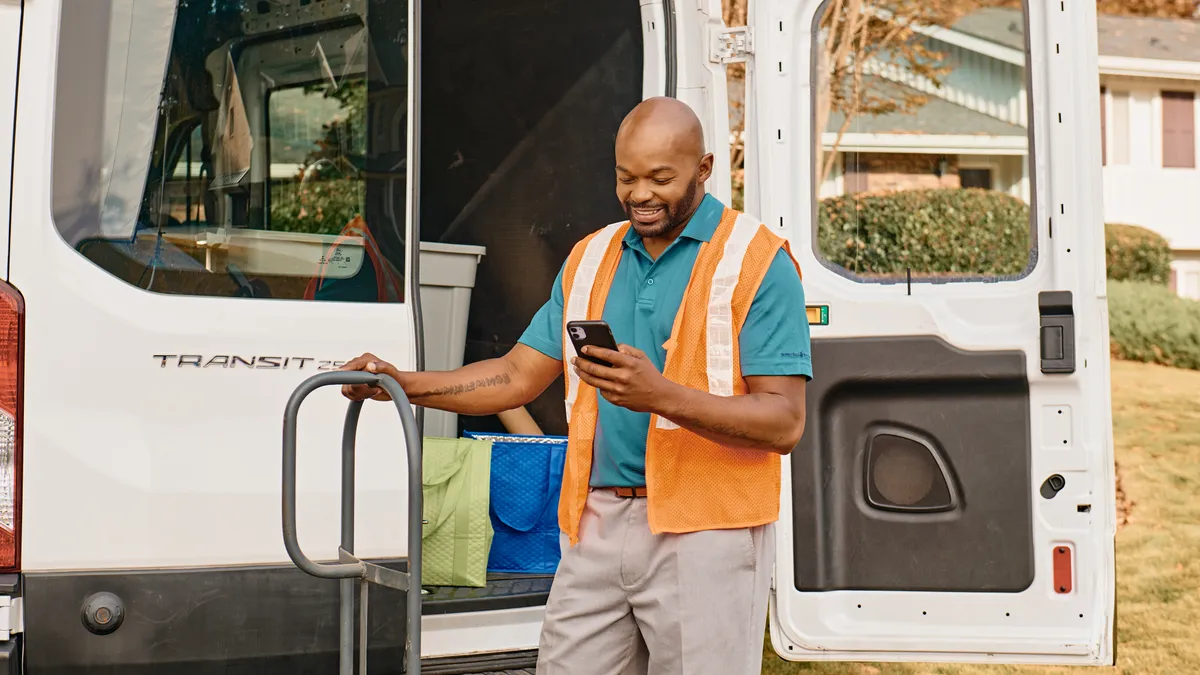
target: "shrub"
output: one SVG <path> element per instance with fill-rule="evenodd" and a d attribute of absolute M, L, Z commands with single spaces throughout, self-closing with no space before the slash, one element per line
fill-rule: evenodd
<path fill-rule="evenodd" d="M 1200 370 L 1200 302 L 1179 297 L 1164 286 L 1147 282 L 1123 281 L 1108 281 L 1108 303 L 1110 320 L 1111 350 L 1114 356 L 1129 360 Z"/>
<path fill-rule="evenodd" d="M 1110 279 L 1122 281 L 1141 281 L 1159 284 L 1167 284 L 1170 272 L 1171 250 L 1167 240 L 1158 234 L 1142 227 L 1120 224 L 1108 224 L 1106 228 L 1106 257 L 1107 275 Z"/>
<path fill-rule="evenodd" d="M 360 179 L 312 180 L 302 185 L 298 179 L 293 182 L 276 182 L 271 187 L 270 228 L 276 231 L 336 235 L 355 217 L 363 212 L 364 184 Z"/>
<path fill-rule="evenodd" d="M 996 191 L 956 188 L 912 190 L 876 195 L 845 195 L 821 200 L 818 216 L 819 223 L 818 240 L 820 250 L 829 261 L 861 275 L 902 275 L 911 268 L 913 275 L 959 274 L 997 276 L 1018 275 L 1024 272 L 1030 261 L 1030 226 L 1028 206 L 1018 198 Z"/>

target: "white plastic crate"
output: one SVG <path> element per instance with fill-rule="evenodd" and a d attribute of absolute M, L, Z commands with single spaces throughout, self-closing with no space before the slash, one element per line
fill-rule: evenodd
<path fill-rule="evenodd" d="M 425 359 L 424 368 L 429 371 L 452 370 L 463 364 L 469 307 L 478 265 L 486 251 L 485 247 L 429 242 L 420 242 L 420 283 Z M 457 415 L 439 410 L 425 409 L 424 436 L 457 438 Z"/>

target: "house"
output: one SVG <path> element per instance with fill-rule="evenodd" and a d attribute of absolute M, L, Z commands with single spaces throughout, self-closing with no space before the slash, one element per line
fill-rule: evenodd
<path fill-rule="evenodd" d="M 1023 15 L 1019 9 L 985 8 L 964 17 L 949 28 L 924 29 L 931 48 L 943 53 L 952 69 L 938 87 L 902 68 L 880 60 L 868 69 L 877 89 L 897 88 L 896 94 L 921 92 L 928 101 L 912 113 L 852 117 L 847 125 L 842 115 L 832 114 L 822 137 L 826 151 L 836 148 L 838 159 L 819 189 L 822 197 L 850 192 L 899 190 L 929 187 L 980 187 L 1004 191 L 1028 201 L 1032 195 L 1028 165 L 1026 65 Z M 1144 226 L 1166 236 L 1174 252 L 1172 283 L 1178 294 L 1200 300 L 1200 170 L 1197 166 L 1200 118 L 1200 21 L 1101 16 L 1098 21 L 1105 221 Z"/>

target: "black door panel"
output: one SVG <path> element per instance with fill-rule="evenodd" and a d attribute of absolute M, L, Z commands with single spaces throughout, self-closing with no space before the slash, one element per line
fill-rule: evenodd
<path fill-rule="evenodd" d="M 1031 585 L 1034 572 L 1031 514 L 1029 388 L 1023 351 L 965 352 L 934 336 L 813 340 L 814 379 L 808 387 L 808 428 L 792 462 L 796 586 L 799 591 L 888 590 L 983 592 L 1018 592 Z"/>

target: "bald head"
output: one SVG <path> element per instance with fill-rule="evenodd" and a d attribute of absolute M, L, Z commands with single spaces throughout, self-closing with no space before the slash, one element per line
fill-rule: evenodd
<path fill-rule="evenodd" d="M 705 151 L 703 130 L 700 120 L 689 106 L 674 98 L 658 97 L 645 100 L 628 114 L 618 129 L 615 148 L 618 197 L 625 209 L 635 230 L 645 239 L 672 239 L 680 233 L 705 196 L 701 187 L 711 174 L 713 157 Z"/>
<path fill-rule="evenodd" d="M 705 155 L 703 130 L 700 120 L 690 106 L 679 100 L 667 97 L 654 97 L 641 102 L 626 116 L 618 130 L 616 141 L 618 148 L 624 144 L 633 144 L 638 147 L 643 146 L 668 145 L 677 150 L 691 154 L 698 161 Z"/>

